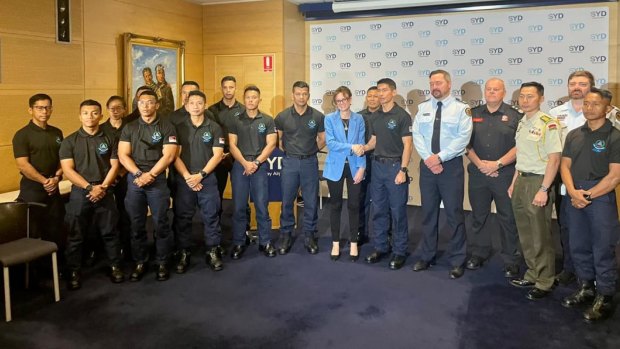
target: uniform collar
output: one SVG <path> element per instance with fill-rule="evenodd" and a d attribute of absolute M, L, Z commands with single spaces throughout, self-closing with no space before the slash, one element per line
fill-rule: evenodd
<path fill-rule="evenodd" d="M 247 113 L 247 110 L 244 110 L 239 116 L 240 119 L 249 119 L 251 120 L 263 118 L 263 115 L 261 111 L 259 109 L 257 116 L 253 118 L 250 118 Z"/>
<path fill-rule="evenodd" d="M 611 121 L 608 119 L 606 119 L 604 125 L 598 129 L 594 131 L 593 131 L 589 128 L 587 122 L 582 126 L 581 125 L 581 130 L 585 132 L 592 132 L 590 133 L 598 132 L 607 133 L 611 131 L 613 126 L 612 125 Z"/>
<path fill-rule="evenodd" d="M 293 116 L 302 116 L 313 113 L 312 112 L 312 107 L 308 105 L 307 106 L 305 111 L 303 114 L 299 114 L 296 110 L 294 105 L 292 106 L 291 107 L 291 112 Z"/>
<path fill-rule="evenodd" d="M 30 128 L 36 131 L 42 132 L 46 132 L 51 129 L 49 123 L 45 129 L 40 127 L 37 125 L 31 120 L 30 121 L 28 125 Z"/>
<path fill-rule="evenodd" d="M 442 100 L 441 99 L 442 104 L 442 108 L 447 106 L 452 103 L 455 99 L 452 95 L 448 95 L 447 97 Z M 433 108 L 437 108 L 437 103 L 441 100 L 438 100 L 433 97 L 431 97 Z"/>
<path fill-rule="evenodd" d="M 146 123 L 140 115 L 137 121 L 143 125 L 157 125 L 159 123 L 160 119 L 160 118 L 156 113 L 155 119 L 149 124 Z"/>
<path fill-rule="evenodd" d="M 222 98 L 219 103 L 219 110 L 223 110 L 226 109 L 230 110 L 231 109 L 237 108 L 241 105 L 236 99 L 235 101 L 231 107 L 227 107 L 229 106 L 224 103 L 223 99 Z"/>
<path fill-rule="evenodd" d="M 203 117 L 203 121 L 199 126 L 195 126 L 192 121 L 191 116 L 185 119 L 184 122 L 188 125 L 192 127 L 197 128 L 208 126 L 211 124 L 211 120 L 206 115 Z"/>
<path fill-rule="evenodd" d="M 98 130 L 93 136 L 85 131 L 83 127 L 79 127 L 81 128 L 78 131 L 78 135 L 85 138 L 96 137 L 97 137 L 101 136 L 102 132 L 102 130 L 100 126 Z"/>

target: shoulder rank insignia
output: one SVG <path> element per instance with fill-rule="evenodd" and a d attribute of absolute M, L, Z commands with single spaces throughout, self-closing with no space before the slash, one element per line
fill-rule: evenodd
<path fill-rule="evenodd" d="M 550 123 L 548 122 L 552 121 L 552 118 L 550 116 L 546 115 L 542 115 L 540 118 L 545 124 Z"/>
<path fill-rule="evenodd" d="M 465 109 L 465 114 L 471 117 L 472 116 L 471 107 L 470 109 L 469 107 Z"/>

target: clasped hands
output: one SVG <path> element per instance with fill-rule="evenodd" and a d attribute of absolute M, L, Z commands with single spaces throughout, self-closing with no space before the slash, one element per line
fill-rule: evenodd
<path fill-rule="evenodd" d="M 351 146 L 351 150 L 355 155 L 359 156 L 362 156 L 364 153 L 364 145 L 360 144 L 354 144 Z"/>
<path fill-rule="evenodd" d="M 498 177 L 499 175 L 499 170 L 497 165 L 497 161 L 495 161 L 481 160 L 481 164 L 478 168 L 480 172 L 490 177 Z"/>
<path fill-rule="evenodd" d="M 424 163 L 430 171 L 434 174 L 439 174 L 443 172 L 443 167 L 441 163 L 441 161 L 438 155 L 434 154 L 430 156 L 425 160 L 424 159 Z"/>

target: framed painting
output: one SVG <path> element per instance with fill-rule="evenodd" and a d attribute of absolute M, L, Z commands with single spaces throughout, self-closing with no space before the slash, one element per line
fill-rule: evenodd
<path fill-rule="evenodd" d="M 126 102 L 131 106 L 131 110 L 135 110 L 137 103 L 135 97 L 137 89 L 142 86 L 149 86 L 158 96 L 159 105 L 158 115 L 165 116 L 176 109 L 181 84 L 184 80 L 184 60 L 185 42 L 129 33 L 124 33 L 125 49 L 125 84 L 124 89 Z"/>

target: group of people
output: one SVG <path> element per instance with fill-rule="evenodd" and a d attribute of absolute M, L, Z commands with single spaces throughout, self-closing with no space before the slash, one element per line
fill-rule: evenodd
<path fill-rule="evenodd" d="M 135 263 L 130 279 L 138 282 L 145 274 L 149 261 L 146 228 L 147 208 L 152 214 L 158 280 L 168 280 L 170 257 L 176 251 L 176 272 L 184 273 L 190 265 L 192 219 L 197 207 L 203 220 L 207 265 L 213 270 L 223 270 L 220 223 L 222 194 L 230 172 L 233 197 L 233 235 L 230 258 L 241 259 L 247 247 L 250 195 L 255 208 L 260 252 L 270 258 L 290 252 L 295 224 L 294 205 L 300 189 L 304 199 L 303 220 L 304 245 L 309 254 L 318 254 L 317 234 L 319 179 L 318 151 L 327 146 L 328 151 L 322 174 L 330 191 L 331 260 L 341 258 L 341 214 L 345 182 L 347 189 L 349 260 L 358 261 L 362 244 L 368 242 L 372 225 L 372 252 L 365 257 L 366 263 L 377 263 L 390 254 L 389 269 L 401 269 L 410 253 L 407 208 L 409 182 L 408 167 L 414 147 L 420 157 L 420 184 L 423 237 L 418 246 L 413 271 L 420 272 L 436 264 L 440 209 L 442 202 L 451 239 L 446 254 L 451 266 L 449 277 L 455 279 L 482 266 L 492 254 L 490 231 L 485 228 L 493 201 L 497 209 L 504 273 L 513 286 L 530 288 L 526 298 L 534 301 L 549 295 L 557 279 L 565 284 L 578 277 L 580 288 L 561 303 L 567 307 L 589 305 L 583 316 L 593 322 L 611 314 L 617 276 L 615 249 L 620 229 L 614 188 L 620 183 L 620 137 L 610 91 L 595 88 L 592 73 L 577 70 L 568 77 L 569 101 L 545 114 L 539 109 L 544 99 L 544 87 L 538 82 L 524 83 L 519 89 L 518 106 L 506 105 L 504 81 L 491 77 L 484 86 L 485 103 L 473 109 L 451 95 L 451 74 L 437 69 L 429 75 L 430 98 L 419 105 L 414 120 L 396 101 L 396 83 L 390 78 L 381 79 L 366 92 L 366 108 L 359 113 L 351 111 L 352 92 L 343 85 L 332 92 L 337 110 L 325 116 L 309 105 L 309 84 L 298 80 L 292 87 L 292 105 L 273 118 L 260 110 L 260 88 L 250 85 L 243 90 L 243 105 L 235 100 L 236 78 L 228 76 L 221 80 L 223 99 L 207 109 L 206 98 L 196 82 L 186 81 L 181 88 L 182 107 L 166 116 L 158 112 L 159 96 L 148 86 L 141 86 L 136 92 L 137 110 L 124 118 L 125 102 L 118 96 L 111 97 L 106 105 L 110 119 L 101 125 L 102 105 L 90 99 L 80 104 L 80 129 L 63 140 L 62 132 L 47 123 L 52 111 L 52 98 L 41 93 L 30 98 L 31 123 L 16 133 L 13 143 L 16 161 L 22 175 L 19 200 L 46 203 L 50 221 L 64 216 L 70 232 L 66 251 L 69 289 L 81 287 L 80 269 L 84 236 L 94 227 L 100 232 L 110 264 L 112 282 L 124 281 L 119 252 L 123 234 L 130 234 L 131 255 Z M 265 163 L 277 145 L 284 153 L 281 173 L 282 201 L 279 242 L 271 242 L 271 221 L 268 210 L 268 177 Z M 561 200 L 557 213 L 561 225 L 564 271 L 556 278 L 551 224 L 552 204 Z M 463 203 L 465 189 L 463 154 L 470 160 L 468 189 L 472 210 L 469 257 L 467 253 Z M 65 176 L 73 185 L 65 217 L 58 191 L 58 183 Z M 171 197 L 174 214 L 172 225 L 167 218 Z M 519 268 L 523 258 L 528 269 L 521 277 Z"/>

